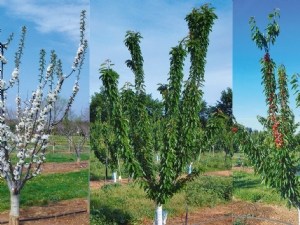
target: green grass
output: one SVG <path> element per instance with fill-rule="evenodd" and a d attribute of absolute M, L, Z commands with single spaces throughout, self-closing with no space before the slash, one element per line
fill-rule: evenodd
<path fill-rule="evenodd" d="M 122 185 L 116 184 L 111 184 L 103 187 L 99 190 L 93 191 L 91 193 L 91 225 L 95 224 L 99 225 L 134 224 L 140 224 L 144 217 L 150 220 L 154 218 L 155 204 L 147 198 L 146 194 L 142 188 L 137 184 Z M 162 207 L 168 211 L 168 217 L 184 214 L 188 203 L 189 213 L 200 207 L 207 206 L 211 207 L 219 203 L 224 203 L 230 200 L 232 189 L 232 183 L 231 178 L 218 177 L 202 176 L 191 182 L 180 192 L 173 196 L 173 198 Z"/>
<path fill-rule="evenodd" d="M 38 206 L 46 205 L 52 202 L 76 198 L 87 198 L 89 189 L 88 182 L 88 170 L 80 170 L 82 171 L 62 174 L 57 174 L 41 175 L 28 181 L 24 188 L 21 192 L 21 207 Z M 0 212 L 10 209 L 10 200 L 9 191 L 5 182 L 0 178 Z"/>
<path fill-rule="evenodd" d="M 53 162 L 57 163 L 70 162 L 76 162 L 77 160 L 75 153 L 70 153 L 72 154 L 66 153 L 55 153 L 50 152 L 46 153 L 46 161 L 44 162 Z M 81 153 L 81 155 L 80 157 L 82 161 L 87 160 L 89 160 L 90 154 L 88 153 Z M 13 164 L 16 164 L 18 160 L 19 159 L 15 156 L 17 155 L 15 154 L 11 156 L 11 161 L 12 159 Z"/>
<path fill-rule="evenodd" d="M 249 161 L 244 153 L 235 153 L 232 158 L 232 166 L 238 166 L 236 167 L 245 166 L 251 166 L 251 165 L 250 161 Z"/>
<path fill-rule="evenodd" d="M 233 194 L 236 199 L 253 202 L 259 202 L 268 204 L 285 205 L 286 201 L 281 198 L 279 194 L 275 191 L 275 189 L 270 188 L 265 185 L 261 183 L 259 176 L 254 174 L 250 174 L 245 172 L 234 172 L 233 181 L 233 185 L 234 189 Z"/>
<path fill-rule="evenodd" d="M 46 153 L 46 162 L 54 162 L 58 163 L 67 162 L 76 162 L 76 157 L 74 153 L 73 154 L 55 153 Z M 82 153 L 80 156 L 82 161 L 87 160 L 89 160 L 89 153 Z"/>
<path fill-rule="evenodd" d="M 49 140 L 50 143 L 56 142 L 58 144 L 63 144 L 68 145 L 68 140 L 66 136 L 60 135 L 50 135 Z M 89 145 L 89 139 L 87 140 L 85 145 Z M 73 136 L 74 139 L 75 137 L 75 139 L 79 137 L 77 136 Z"/>
<path fill-rule="evenodd" d="M 202 153 L 199 161 L 197 162 L 195 162 L 195 166 L 199 167 L 200 168 L 205 172 L 214 171 L 227 170 L 231 169 L 232 165 L 232 162 L 230 158 L 229 157 L 225 158 L 225 153 L 223 152 L 216 152 L 215 154 L 209 153 Z"/>

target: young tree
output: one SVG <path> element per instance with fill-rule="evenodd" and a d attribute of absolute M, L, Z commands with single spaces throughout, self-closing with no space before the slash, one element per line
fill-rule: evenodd
<path fill-rule="evenodd" d="M 81 158 L 80 157 L 83 150 L 84 145 L 88 139 L 89 137 L 89 127 L 87 122 L 80 119 L 83 117 L 79 117 L 72 120 L 71 120 L 69 118 L 65 118 L 61 124 L 59 129 L 60 131 L 60 135 L 65 136 L 68 140 L 70 150 L 72 147 L 74 151 L 77 159 L 76 161 L 79 166 Z"/>
<path fill-rule="evenodd" d="M 48 138 L 52 128 L 60 121 L 53 121 L 53 108 L 58 99 L 59 94 L 65 81 L 75 74 L 75 82 L 73 87 L 73 91 L 68 100 L 66 108 L 62 117 L 66 115 L 70 108 L 79 89 L 79 80 L 82 67 L 87 46 L 87 41 L 85 38 L 85 11 L 82 11 L 80 21 L 80 44 L 69 75 L 64 75 L 62 69 L 62 63 L 54 51 L 51 52 L 50 63 L 46 69 L 45 49 L 40 51 L 40 64 L 37 88 L 27 102 L 23 102 L 20 95 L 19 80 L 20 67 L 25 41 L 26 28 L 22 27 L 22 33 L 18 49 L 15 55 L 15 67 L 8 82 L 4 80 L 4 67 L 7 62 L 5 58 L 4 54 L 12 40 L 12 36 L 9 37 L 8 41 L 4 43 L 0 42 L 0 48 L 1 52 L 0 57 L 1 64 L 0 83 L 0 173 L 7 183 L 10 192 L 11 206 L 9 222 L 10 225 L 19 225 L 20 193 L 27 181 L 38 175 L 41 171 L 41 167 L 45 159 L 45 153 L 47 148 Z M 15 87 L 17 88 L 16 105 L 16 110 L 17 124 L 14 131 L 7 125 L 6 106 L 7 104 L 6 99 L 9 90 Z M 17 156 L 17 161 L 14 165 L 12 157 Z M 42 104 L 45 96 L 46 104 Z"/>
<path fill-rule="evenodd" d="M 270 48 L 275 42 L 280 31 L 277 21 L 279 17 L 279 11 L 275 10 L 274 12 L 269 14 L 269 23 L 263 34 L 257 26 L 254 17 L 250 18 L 250 23 L 252 34 L 252 39 L 260 50 L 263 50 L 265 54 L 260 61 L 262 68 L 262 83 L 264 87 L 266 102 L 268 109 L 266 118 L 258 117 L 266 131 L 263 136 L 263 141 L 253 140 L 252 136 L 246 131 L 242 131 L 243 141 L 242 147 L 254 166 L 255 171 L 259 174 L 264 182 L 268 185 L 276 189 L 280 194 L 282 198 L 287 199 L 289 204 L 295 206 L 299 212 L 300 195 L 299 188 L 300 182 L 296 174 L 299 160 L 296 156 L 296 140 L 295 136 L 296 126 L 293 113 L 289 107 L 289 101 L 288 80 L 284 65 L 279 65 L 276 77 L 276 65 L 270 54 Z M 295 85 L 297 81 L 293 81 Z"/>
<path fill-rule="evenodd" d="M 135 114 L 130 120 L 130 143 L 128 137 L 128 121 L 124 119 L 124 115 L 120 110 L 118 93 L 117 88 L 117 79 L 119 75 L 111 68 L 110 64 L 102 67 L 100 71 L 102 80 L 110 100 L 111 108 L 111 114 L 114 119 L 115 133 L 122 134 L 116 136 L 119 142 L 115 149 L 119 149 L 124 159 L 130 174 L 139 179 L 143 186 L 147 194 L 156 204 L 156 225 L 162 225 L 162 205 L 179 190 L 180 190 L 187 181 L 192 179 L 198 174 L 195 170 L 187 176 L 182 176 L 183 171 L 185 171 L 187 165 L 191 162 L 197 136 L 196 132 L 200 122 L 199 114 L 202 95 L 200 88 L 203 84 L 204 80 L 205 60 L 207 49 L 209 43 L 208 36 L 210 32 L 214 21 L 217 17 L 214 12 L 215 9 L 206 4 L 188 14 L 186 18 L 190 32 L 188 36 L 181 41 L 178 46 L 174 47 L 170 52 L 170 71 L 169 83 L 166 87 L 164 105 L 164 117 L 161 124 L 162 128 L 162 134 L 161 163 L 157 166 L 154 161 L 155 160 L 154 153 L 155 153 L 151 122 L 148 111 L 146 107 L 146 97 L 144 81 L 143 60 L 139 43 L 141 38 L 141 34 L 130 31 L 126 33 L 125 44 L 129 50 L 131 55 L 131 59 L 126 61 L 127 66 L 132 70 L 135 76 L 135 95 L 132 106 Z M 191 64 L 189 77 L 184 87 L 183 94 L 181 95 L 182 82 L 183 78 L 183 64 L 187 54 L 189 52 Z"/>

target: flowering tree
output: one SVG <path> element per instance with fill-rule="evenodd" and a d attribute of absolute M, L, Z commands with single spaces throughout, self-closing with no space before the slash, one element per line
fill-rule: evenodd
<path fill-rule="evenodd" d="M 131 59 L 126 61 L 127 66 L 131 69 L 135 76 L 135 82 L 134 86 L 135 92 L 131 105 L 133 108 L 134 116 L 129 115 L 127 121 L 120 107 L 120 97 L 117 88 L 117 80 L 119 76 L 111 67 L 111 64 L 103 65 L 100 71 L 102 81 L 111 104 L 110 107 L 116 136 L 114 140 L 114 151 L 122 156 L 129 172 L 134 177 L 139 179 L 143 186 L 147 194 L 156 204 L 157 208 L 156 213 L 157 217 L 156 222 L 157 225 L 162 225 L 162 205 L 178 191 L 183 187 L 185 183 L 195 177 L 198 173 L 194 171 L 186 177 L 181 175 L 186 169 L 187 164 L 191 162 L 196 143 L 197 132 L 200 122 L 199 114 L 202 95 L 201 87 L 204 81 L 205 61 L 209 41 L 208 37 L 215 19 L 217 18 L 213 9 L 208 5 L 203 5 L 198 9 L 194 9 L 186 18 L 190 32 L 188 37 L 184 38 L 179 44 L 170 51 L 170 70 L 169 84 L 165 86 L 164 105 L 165 116 L 161 122 L 162 144 L 160 151 L 161 160 L 159 166 L 154 162 L 155 144 L 152 133 L 153 128 L 148 111 L 146 107 L 146 95 L 144 81 L 143 59 L 140 46 L 141 35 L 137 32 L 128 31 L 125 38 L 125 43 L 131 55 Z M 189 53 L 191 64 L 189 77 L 184 86 L 182 94 L 181 92 L 183 81 L 183 66 L 187 53 Z"/>
<path fill-rule="evenodd" d="M 0 174 L 5 179 L 9 189 L 11 198 L 11 206 L 9 224 L 14 225 L 19 224 L 20 193 L 27 181 L 38 175 L 41 171 L 41 167 L 46 158 L 45 153 L 47 148 L 48 138 L 53 127 L 59 123 L 68 112 L 79 89 L 79 80 L 82 67 L 87 46 L 87 41 L 85 38 L 85 11 L 82 11 L 80 22 L 80 44 L 72 66 L 71 72 L 67 75 L 63 74 L 62 67 L 62 63 L 54 51 L 51 52 L 49 65 L 46 68 L 46 54 L 45 50 L 40 50 L 40 63 L 38 80 L 38 84 L 36 90 L 32 92 L 32 96 L 27 101 L 22 101 L 20 94 L 19 81 L 20 67 L 25 41 L 26 28 L 23 27 L 18 49 L 15 55 L 14 65 L 14 69 L 8 82 L 4 80 L 4 67 L 7 62 L 5 58 L 4 53 L 12 39 L 12 34 L 5 43 L 0 42 L 0 48 L 1 52 L 0 59 L 1 66 L 0 81 Z M 63 116 L 58 120 L 53 120 L 53 108 L 62 89 L 63 83 L 73 75 L 75 73 L 75 82 L 65 110 Z M 16 113 L 17 123 L 14 130 L 7 125 L 6 105 L 7 92 L 14 88 L 17 88 L 16 105 Z M 14 165 L 14 157 L 18 158 Z"/>
<path fill-rule="evenodd" d="M 296 140 L 295 136 L 296 126 L 293 113 L 289 107 L 289 100 L 288 79 L 284 65 L 279 66 L 276 74 L 276 64 L 271 57 L 270 50 L 280 32 L 277 21 L 279 17 L 279 11 L 275 10 L 274 12 L 269 14 L 269 22 L 264 35 L 259 29 L 253 16 L 250 20 L 250 24 L 252 33 L 252 39 L 260 50 L 264 50 L 264 55 L 260 61 L 262 68 L 262 83 L 264 87 L 266 102 L 268 109 L 266 118 L 259 117 L 259 120 L 265 128 L 265 132 L 260 137 L 260 139 L 255 139 L 245 130 L 241 132 L 243 140 L 242 148 L 249 157 L 253 165 L 255 170 L 266 184 L 276 189 L 280 194 L 282 198 L 287 199 L 289 204 L 295 206 L 299 211 L 300 195 L 299 189 L 300 181 L 296 175 L 299 159 L 296 155 Z M 297 88 L 297 80 L 293 79 L 294 88 Z"/>

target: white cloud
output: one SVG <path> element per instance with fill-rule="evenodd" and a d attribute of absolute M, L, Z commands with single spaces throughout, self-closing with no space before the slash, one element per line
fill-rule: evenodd
<path fill-rule="evenodd" d="M 79 17 L 81 10 L 85 9 L 87 10 L 89 6 L 89 0 L 65 1 L 48 1 L 30 0 L 26 1 L 22 0 L 9 0 L 11 1 L 0 0 L 0 4 L 8 10 L 10 15 L 27 20 L 36 24 L 36 29 L 40 32 L 44 33 L 57 32 L 63 33 L 73 40 L 77 40 L 78 38 Z"/>

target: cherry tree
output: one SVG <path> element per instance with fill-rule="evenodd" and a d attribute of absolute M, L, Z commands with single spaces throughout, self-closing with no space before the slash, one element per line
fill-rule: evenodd
<path fill-rule="evenodd" d="M 297 149 L 297 143 L 295 134 L 297 126 L 294 120 L 294 116 L 293 112 L 289 106 L 289 99 L 288 76 L 284 65 L 277 66 L 271 55 L 271 48 L 275 43 L 277 37 L 279 36 L 280 30 L 278 22 L 280 10 L 276 9 L 268 16 L 269 22 L 264 32 L 261 32 L 257 25 L 254 17 L 250 18 L 250 22 L 252 39 L 258 48 L 264 52 L 263 56 L 260 60 L 262 77 L 262 81 L 267 109 L 267 117 L 258 117 L 259 121 L 263 126 L 264 130 L 259 139 L 242 128 L 238 133 L 242 141 L 241 147 L 247 155 L 252 163 L 256 172 L 259 174 L 263 182 L 277 191 L 281 197 L 287 200 L 288 204 L 297 208 L 299 213 L 299 225 L 300 223 L 300 193 L 299 191 L 300 181 L 297 175 L 297 168 L 299 163 L 299 159 Z M 299 86 L 298 75 L 294 75 L 291 80 L 292 88 L 299 92 Z M 299 93 L 295 101 L 299 104 Z"/>
<path fill-rule="evenodd" d="M 0 42 L 0 48 L 1 52 L 0 57 L 1 70 L 0 75 L 0 174 L 5 180 L 8 186 L 10 193 L 11 206 L 9 220 L 10 225 L 19 225 L 20 194 L 22 189 L 28 181 L 41 173 L 42 165 L 46 158 L 46 151 L 50 133 L 54 126 L 56 125 L 66 116 L 72 105 L 75 97 L 79 90 L 79 81 L 87 47 L 87 41 L 85 38 L 85 24 L 86 12 L 82 11 L 80 18 L 80 43 L 69 74 L 63 74 L 62 63 L 54 51 L 51 51 L 49 64 L 46 61 L 46 52 L 42 49 L 40 52 L 38 83 L 36 88 L 32 93 L 31 97 L 25 100 L 20 96 L 20 85 L 19 78 L 21 71 L 20 67 L 25 43 L 26 27 L 23 26 L 18 49 L 15 54 L 14 67 L 10 77 L 5 80 L 4 73 L 5 66 L 8 62 L 5 57 L 5 52 L 13 39 L 13 35 L 10 36 L 6 42 Z M 53 120 L 54 106 L 66 80 L 70 79 L 74 76 L 74 83 L 72 91 L 69 97 L 67 105 L 61 118 L 57 120 Z M 16 89 L 17 94 L 16 99 L 16 116 L 17 122 L 13 130 L 8 126 L 7 109 L 7 95 L 12 89 Z M 17 158 L 16 163 L 14 163 L 13 157 Z"/>
<path fill-rule="evenodd" d="M 170 52 L 170 61 L 169 84 L 164 87 L 164 117 L 161 122 L 162 144 L 159 150 L 161 159 L 159 165 L 156 164 L 155 155 L 157 151 L 152 130 L 153 126 L 146 105 L 146 94 L 144 81 L 143 58 L 140 46 L 141 36 L 140 32 L 127 31 L 124 43 L 130 52 L 131 58 L 125 62 L 132 71 L 135 77 L 135 82 L 134 86 L 135 92 L 132 104 L 134 116 L 129 115 L 127 119 L 120 105 L 120 95 L 117 88 L 119 75 L 113 70 L 110 62 L 103 64 L 100 71 L 102 82 L 110 103 L 110 108 L 111 121 L 115 136 L 111 145 L 111 149 L 115 155 L 122 158 L 128 172 L 135 178 L 139 179 L 148 197 L 156 203 L 156 225 L 163 225 L 162 206 L 189 181 L 199 174 L 195 169 L 188 175 L 183 175 L 187 166 L 192 160 L 197 143 L 197 134 L 200 122 L 199 112 L 201 108 L 200 104 L 203 93 L 201 89 L 204 79 L 206 56 L 209 43 L 209 34 L 217 17 L 213 8 L 208 3 L 190 12 L 186 17 L 189 30 L 189 35 L 180 41 L 178 45 L 172 48 Z M 191 65 L 188 79 L 183 86 L 183 66 L 187 54 L 189 53 Z"/>

